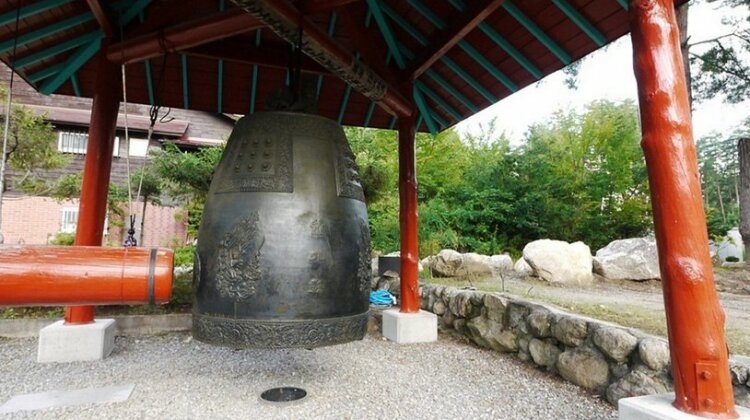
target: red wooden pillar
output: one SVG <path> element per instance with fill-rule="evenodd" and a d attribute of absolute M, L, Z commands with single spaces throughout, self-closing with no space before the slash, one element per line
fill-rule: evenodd
<path fill-rule="evenodd" d="M 121 87 L 119 66 L 109 61 L 101 51 L 98 58 L 98 71 L 92 108 L 80 201 L 75 241 L 75 245 L 92 246 L 101 246 L 106 215 L 108 189 L 111 169 L 117 116 L 119 108 Z M 84 324 L 94 322 L 94 306 L 72 306 L 65 309 L 65 322 L 69 324 Z M 106 46 L 103 41 L 102 50 L 106 52 Z"/>
<path fill-rule="evenodd" d="M 400 206 L 400 239 L 401 243 L 400 288 L 401 300 L 400 311 L 407 313 L 419 312 L 420 304 L 418 278 L 418 226 L 417 203 L 416 156 L 415 125 L 414 116 L 400 117 L 398 122 L 399 142 L 399 184 Z"/>
<path fill-rule="evenodd" d="M 728 368 L 728 352 L 724 335 L 724 315 L 715 290 L 695 147 L 693 139 L 690 108 L 688 99 L 673 0 L 631 0 L 629 9 L 634 57 L 634 69 L 637 78 L 643 137 L 642 144 L 647 163 L 666 312 L 676 398 L 674 404 L 679 410 L 700 416 L 716 418 L 737 418 Z"/>

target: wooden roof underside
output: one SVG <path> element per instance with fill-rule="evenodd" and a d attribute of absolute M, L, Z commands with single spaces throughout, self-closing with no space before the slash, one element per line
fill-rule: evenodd
<path fill-rule="evenodd" d="M 416 100 L 420 131 L 440 130 L 451 126 L 509 95 L 628 33 L 627 0 L 358 0 L 299 0 L 293 4 L 305 12 L 305 16 L 349 51 L 387 79 L 402 83 L 417 75 L 414 92 L 400 92 Z M 108 48 L 151 37 L 165 50 L 172 50 L 164 35 L 212 20 L 220 22 L 248 18 L 233 2 L 218 0 L 8 0 L 0 5 L 0 58 L 40 92 L 92 97 L 96 70 L 96 53 L 101 49 L 105 31 L 111 31 L 114 41 Z M 263 110 L 270 94 L 288 81 L 289 45 L 266 27 L 248 20 L 239 30 L 227 31 L 226 37 L 127 65 L 127 101 L 221 113 L 245 114 Z M 396 119 L 312 60 L 304 61 L 302 70 L 313 77 L 319 94 L 319 113 L 344 125 L 392 128 Z M 108 18 L 109 26 L 100 24 L 102 13 Z M 16 29 L 17 6 L 20 2 L 20 18 Z"/>

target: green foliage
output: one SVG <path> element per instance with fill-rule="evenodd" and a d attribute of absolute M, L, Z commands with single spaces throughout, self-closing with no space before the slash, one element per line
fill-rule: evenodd
<path fill-rule="evenodd" d="M 433 254 L 443 248 L 486 253 L 517 252 L 529 241 L 546 237 L 567 240 L 582 240 L 595 249 L 614 239 L 643 235 L 651 228 L 649 199 L 645 163 L 639 145 L 640 137 L 637 108 L 632 102 L 614 103 L 603 101 L 591 103 L 583 114 L 559 112 L 549 122 L 531 127 L 522 146 L 512 150 L 505 135 L 496 133 L 494 121 L 489 124 L 477 135 L 468 135 L 462 140 L 452 129 L 435 136 L 419 135 L 417 141 L 417 167 L 419 186 L 420 255 Z M 362 174 L 362 182 L 368 197 L 368 208 L 374 249 L 388 252 L 399 248 L 399 234 L 396 137 L 395 133 L 382 130 L 347 128 L 347 133 Z"/>
<path fill-rule="evenodd" d="M 51 124 L 47 122 L 44 115 L 38 115 L 33 111 L 21 105 L 13 103 L 7 142 L 7 151 L 5 158 L 10 167 L 18 171 L 21 175 L 14 181 L 24 190 L 32 191 L 45 190 L 46 185 L 35 176 L 39 171 L 59 168 L 69 164 L 70 158 L 57 151 L 57 137 Z M 6 100 L 7 88 L 0 86 L 0 105 L 4 109 L 7 105 Z M 0 128 L 5 126 L 5 116 L 4 111 L 0 117 Z"/>
<path fill-rule="evenodd" d="M 694 68 L 692 82 L 695 98 L 699 100 L 721 96 L 729 103 L 739 103 L 750 98 L 750 62 L 748 58 L 750 54 L 750 0 L 709 0 L 710 3 L 719 2 L 726 6 L 734 8 L 741 7 L 748 12 L 747 17 L 744 21 L 740 19 L 730 20 L 725 19 L 724 23 L 727 27 L 727 33 L 716 38 L 692 44 L 690 48 L 708 44 L 709 48 L 697 53 L 690 52 L 690 66 Z"/>
<path fill-rule="evenodd" d="M 163 192 L 172 197 L 183 201 L 185 209 L 188 213 L 188 236 L 193 237 L 197 236 L 199 226 L 205 201 L 214 171 L 220 160 L 224 147 L 211 147 L 203 148 L 195 152 L 183 152 L 174 145 L 168 143 L 163 150 L 157 152 L 153 155 L 152 168 L 154 177 L 160 180 L 160 187 Z"/>
<path fill-rule="evenodd" d="M 75 234 L 73 233 L 59 232 L 50 240 L 50 244 L 55 245 L 60 245 L 69 246 L 74 244 L 75 238 Z"/>
<path fill-rule="evenodd" d="M 174 252 L 175 261 L 174 264 L 176 266 L 188 266 L 192 267 L 193 265 L 195 253 L 195 245 L 187 245 L 175 249 Z"/>

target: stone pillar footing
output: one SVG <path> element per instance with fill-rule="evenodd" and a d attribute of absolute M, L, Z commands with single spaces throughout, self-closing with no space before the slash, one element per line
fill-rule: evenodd
<path fill-rule="evenodd" d="M 37 361 L 43 363 L 55 362 L 59 363 L 68 362 L 101 360 L 107 357 L 113 350 L 115 333 L 116 328 L 114 319 L 96 319 L 93 323 L 78 325 L 65 325 L 63 320 L 58 321 L 40 330 Z"/>
<path fill-rule="evenodd" d="M 679 410 L 672 405 L 675 398 L 675 393 L 661 394 L 626 398 L 620 399 L 618 403 L 619 420 L 705 420 L 706 418 L 692 415 Z M 739 414 L 739 420 L 750 420 L 750 409 L 736 405 L 736 409 Z"/>
<path fill-rule="evenodd" d="M 382 328 L 383 336 L 390 340 L 400 344 L 429 342 L 433 342 L 437 340 L 437 316 L 433 313 L 421 310 L 416 313 L 403 313 L 396 309 L 388 309 L 383 312 Z"/>

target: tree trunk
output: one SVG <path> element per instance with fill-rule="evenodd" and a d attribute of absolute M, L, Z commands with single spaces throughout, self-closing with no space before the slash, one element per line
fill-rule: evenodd
<path fill-rule="evenodd" d="M 693 97 L 691 83 L 691 76 L 689 56 L 688 31 L 688 14 L 689 2 L 676 8 L 676 17 L 680 38 L 680 44 L 687 86 L 688 98 L 691 110 L 692 112 Z"/>
<path fill-rule="evenodd" d="M 739 181 L 740 185 L 739 188 L 740 232 L 745 247 L 746 261 L 750 258 L 750 138 L 743 138 L 738 141 L 739 169 L 740 167 Z"/>
<path fill-rule="evenodd" d="M 725 209 L 724 207 L 720 185 L 717 184 L 717 191 L 722 217 L 723 222 L 726 223 L 727 221 Z"/>

